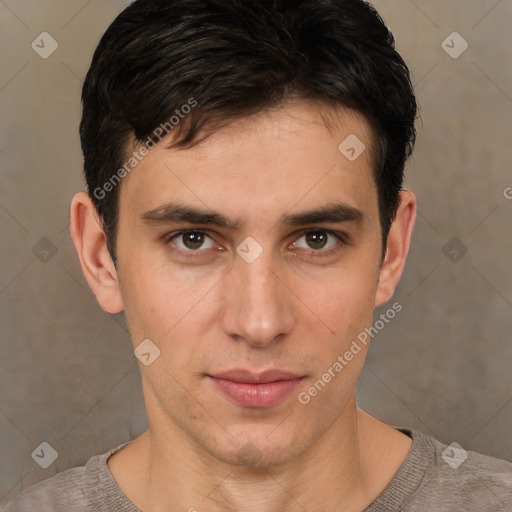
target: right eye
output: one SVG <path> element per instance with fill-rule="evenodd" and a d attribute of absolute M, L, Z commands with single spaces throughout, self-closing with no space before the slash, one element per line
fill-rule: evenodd
<path fill-rule="evenodd" d="M 205 249 L 210 249 L 215 246 L 212 238 L 205 231 L 199 230 L 185 230 L 175 233 L 174 233 L 167 237 L 167 242 L 172 242 L 175 246 L 179 248 L 180 252 L 189 253 L 196 253 L 201 252 Z M 208 242 L 207 247 L 200 248 L 206 243 L 204 242 Z M 197 256 L 194 254 L 185 254 L 185 256 Z M 175 243 L 174 240 L 178 240 Z"/>

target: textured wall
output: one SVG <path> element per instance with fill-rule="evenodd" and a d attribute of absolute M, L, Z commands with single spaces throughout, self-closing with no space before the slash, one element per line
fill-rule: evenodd
<path fill-rule="evenodd" d="M 462 447 L 512 460 L 512 343 L 512 280 L 509 266 L 512 254 L 512 172 L 512 130 L 512 0 L 380 0 L 374 2 L 396 37 L 397 45 L 412 70 L 422 114 L 416 151 L 407 168 L 407 186 L 417 193 L 420 211 L 407 268 L 395 296 L 404 309 L 375 336 L 359 386 L 359 406 L 390 424 L 416 428 L 449 443 L 456 440 Z M 78 134 L 80 87 L 98 38 L 126 3 L 119 0 L 0 0 L 1 75 L 0 79 L 1 147 L 0 202 L 0 316 L 3 337 L 0 346 L 0 504 L 8 501 L 24 488 L 70 467 L 84 464 L 88 458 L 136 436 L 147 428 L 139 374 L 122 315 L 108 315 L 99 308 L 82 275 L 68 231 L 68 208 L 73 192 L 83 188 Z M 48 469 L 42 469 L 31 456 L 42 442 L 48 442 L 59 454 Z"/>

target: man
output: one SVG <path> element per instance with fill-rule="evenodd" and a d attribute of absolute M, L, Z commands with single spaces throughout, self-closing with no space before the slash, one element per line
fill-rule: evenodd
<path fill-rule="evenodd" d="M 415 142 L 416 103 L 406 65 L 394 49 L 393 37 L 371 5 L 359 0 L 138 0 L 121 13 L 106 32 L 96 51 L 83 88 L 83 115 L 80 129 L 88 191 L 76 194 L 71 206 L 71 232 L 85 276 L 101 307 L 109 313 L 125 312 L 135 354 L 139 358 L 149 430 L 136 439 L 90 459 L 85 467 L 71 469 L 29 488 L 9 505 L 6 511 L 280 511 L 512 511 L 512 464 L 469 451 L 460 465 L 446 462 L 446 445 L 418 431 L 385 425 L 356 407 L 355 387 L 364 363 L 374 307 L 390 301 L 405 264 L 416 215 L 415 194 L 402 189 L 403 168 Z M 402 308 L 397 302 L 389 307 L 389 318 Z"/>

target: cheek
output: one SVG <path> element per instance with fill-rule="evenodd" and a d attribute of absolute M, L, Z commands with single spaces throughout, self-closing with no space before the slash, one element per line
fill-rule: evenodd
<path fill-rule="evenodd" d="M 354 388 L 365 361 L 369 339 L 364 330 L 372 325 L 376 279 L 375 270 L 368 269 L 364 272 L 340 272 L 337 279 L 332 278 L 318 295 L 319 299 L 314 305 L 322 321 L 317 321 L 319 326 L 312 329 L 311 335 L 315 340 L 315 345 L 304 346 L 305 350 L 311 351 L 314 355 L 314 375 L 307 385 L 305 400 L 314 399 L 317 407 L 325 407 L 332 411 L 329 417 L 334 418 Z M 326 323 L 334 334 L 325 328 Z"/>
<path fill-rule="evenodd" d="M 377 275 L 376 269 L 369 266 L 365 268 L 348 267 L 335 272 L 331 272 L 329 276 L 325 277 L 309 290 L 309 300 L 320 318 L 335 334 L 337 338 L 346 339 L 347 335 L 353 335 L 368 326 L 372 320 L 375 298 Z M 303 289 L 302 294 L 307 292 Z"/>
<path fill-rule="evenodd" d="M 141 336 L 164 340 L 168 339 L 174 331 L 178 331 L 190 324 L 189 316 L 197 315 L 204 298 L 215 284 L 216 280 L 212 274 L 198 278 L 185 269 L 170 266 L 164 267 L 161 261 L 156 260 L 148 251 L 141 251 L 137 254 L 132 254 L 119 264 L 121 277 L 120 282 L 126 316 L 133 338 Z"/>

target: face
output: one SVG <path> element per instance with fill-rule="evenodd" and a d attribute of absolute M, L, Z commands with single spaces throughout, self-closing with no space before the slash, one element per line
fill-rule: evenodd
<path fill-rule="evenodd" d="M 335 364 L 370 323 L 378 297 L 381 245 L 377 192 L 372 175 L 371 136 L 365 119 L 348 111 L 338 111 L 336 126 L 327 129 L 316 108 L 300 103 L 231 123 L 192 149 L 166 149 L 163 143 L 154 148 L 121 183 L 117 246 L 119 287 L 134 348 L 148 338 L 161 352 L 149 366 L 140 364 L 149 424 L 154 436 L 190 444 L 198 452 L 228 463 L 264 466 L 282 463 L 303 452 L 338 421 L 351 398 L 367 352 L 365 346 L 340 370 Z M 352 162 L 337 147 L 352 133 L 366 145 L 366 150 Z M 308 392 L 320 378 L 325 385 Z"/>

